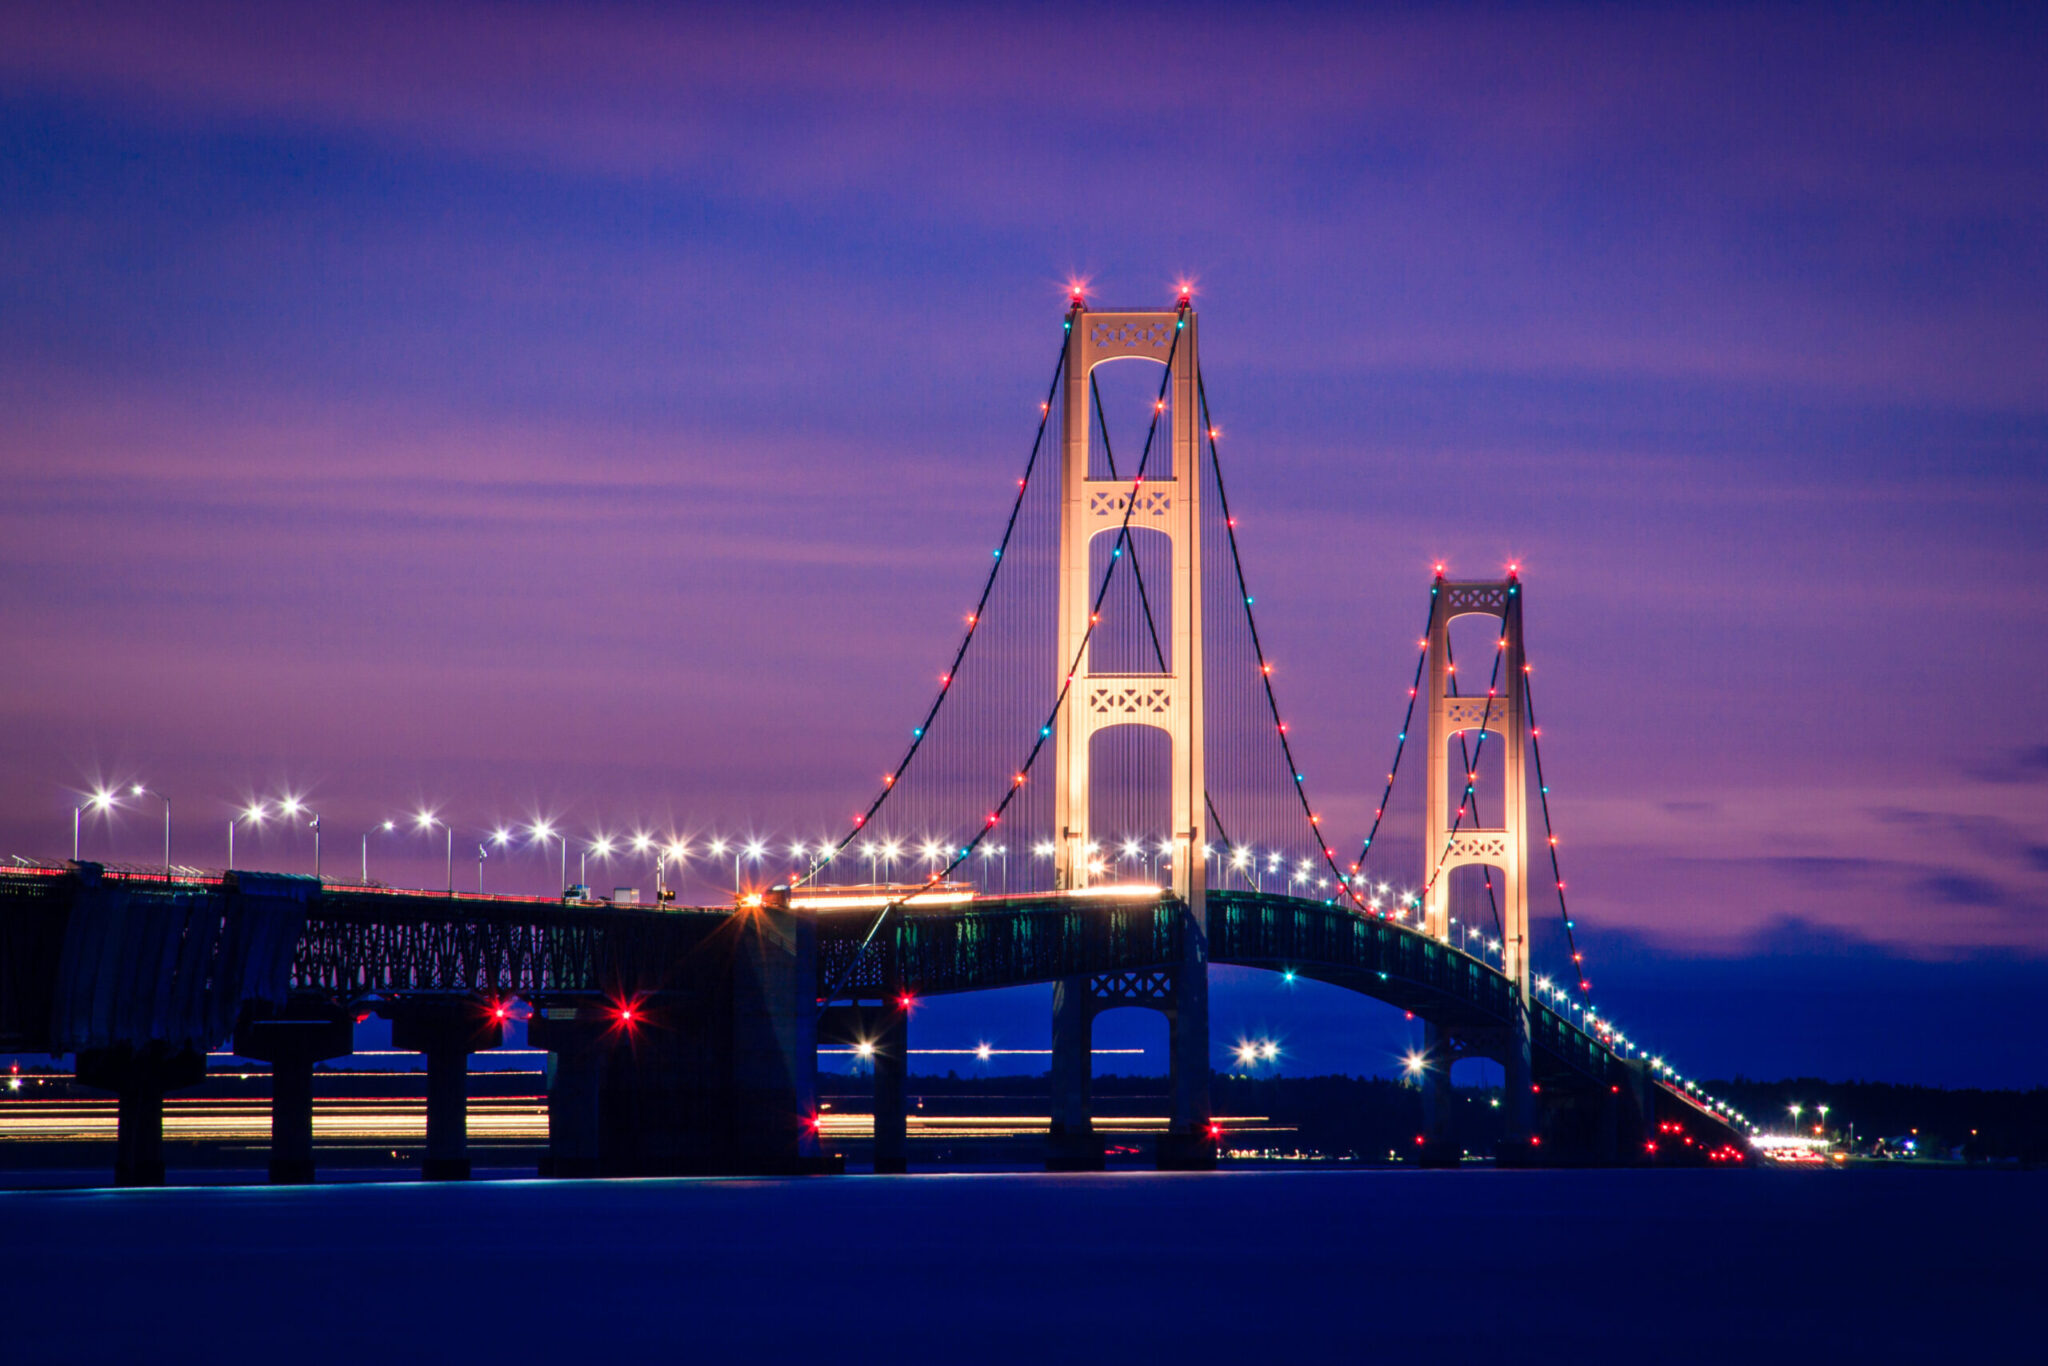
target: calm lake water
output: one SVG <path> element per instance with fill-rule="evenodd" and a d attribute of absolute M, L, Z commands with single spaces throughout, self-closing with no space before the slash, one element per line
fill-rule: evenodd
<path fill-rule="evenodd" d="M 2048 1360 L 2041 1318 L 2048 1233 L 2048 1173 L 1889 1169 L 1847 1172 L 1232 1171 L 1208 1175 L 986 1173 L 764 1181 L 507 1182 L 0 1193 L 0 1358 L 12 1362 L 557 1362 L 604 1366 L 674 1361 L 1239 1363 L 1285 1361 L 1854 1363 L 1953 1360 L 1970 1351 L 2003 1350 L 2007 1360 Z"/>

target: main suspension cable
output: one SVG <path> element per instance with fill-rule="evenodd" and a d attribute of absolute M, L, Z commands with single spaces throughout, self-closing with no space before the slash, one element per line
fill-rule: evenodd
<path fill-rule="evenodd" d="M 1054 732 L 1055 725 L 1088 652 L 1106 596 L 1129 543 L 1130 526 L 1154 446 L 1173 373 L 1173 364 L 1186 326 L 1188 307 L 1182 303 L 1147 436 L 1118 529 L 1117 539 L 1101 583 L 1093 597 L 1088 622 L 1050 710 L 1019 770 L 982 827 L 959 849 L 945 867 L 930 874 L 927 885 L 939 883 L 970 858 L 973 852 L 997 825 L 1025 783 L 1040 753 Z M 840 977 L 828 986 L 819 1003 L 821 1008 L 836 997 L 885 922 L 918 891 L 912 891 L 887 903 L 877 913 L 842 970 Z M 1070 330 L 1074 319 L 1070 313 L 1066 326 Z"/>
<path fill-rule="evenodd" d="M 1291 775 L 1293 789 L 1323 859 L 1340 887 L 1345 878 L 1336 861 L 1335 850 L 1325 842 L 1319 814 L 1314 811 L 1305 790 L 1305 776 L 1296 763 L 1288 733 L 1288 726 L 1280 714 L 1272 681 L 1272 666 L 1265 654 L 1254 614 L 1254 600 L 1248 589 L 1236 532 L 1236 521 L 1230 510 L 1220 464 L 1216 428 L 1211 418 L 1203 376 L 1197 371 L 1196 382 L 1200 416 L 1207 443 L 1238 590 L 1248 626 L 1268 710 L 1275 727 L 1287 773 Z"/>
<path fill-rule="evenodd" d="M 1050 419 L 1051 405 L 1065 368 L 1067 348 L 1063 340 L 1046 399 L 1041 403 L 1041 420 L 1003 532 L 979 596 L 948 667 L 922 721 L 913 729 L 912 740 L 896 766 L 884 778 L 882 787 L 865 809 L 854 817 L 852 829 L 827 852 L 819 855 L 790 885 L 803 886 L 846 849 L 884 805 L 919 752 L 951 690 L 951 686 L 975 637 L 1017 527 L 1029 484 L 1042 450 Z"/>

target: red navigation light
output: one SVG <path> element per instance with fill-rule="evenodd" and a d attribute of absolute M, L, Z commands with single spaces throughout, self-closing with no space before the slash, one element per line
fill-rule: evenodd
<path fill-rule="evenodd" d="M 1530 1139 L 1531 1146 L 1540 1146 L 1541 1142 L 1540 1136 L 1532 1135 Z"/>
<path fill-rule="evenodd" d="M 1208 1126 L 1208 1135 L 1212 1140 L 1220 1137 L 1222 1132 L 1221 1123 L 1211 1122 Z"/>
<path fill-rule="evenodd" d="M 1425 1145 L 1425 1136 L 1418 1134 L 1415 1139 L 1415 1143 L 1419 1146 Z"/>
<path fill-rule="evenodd" d="M 630 1027 L 636 1022 L 636 1007 L 631 1004 L 621 1004 L 617 1010 L 617 1020 L 623 1025 Z"/>
<path fill-rule="evenodd" d="M 912 993 L 906 991 L 900 994 L 897 999 L 898 1008 L 907 1011 L 911 1009 L 915 999 Z"/>

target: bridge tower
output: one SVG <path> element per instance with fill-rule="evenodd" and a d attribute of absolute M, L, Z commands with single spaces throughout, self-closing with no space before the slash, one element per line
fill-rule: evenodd
<path fill-rule="evenodd" d="M 1519 575 L 1499 581 L 1451 582 L 1438 575 L 1433 585 L 1428 637 L 1428 764 L 1424 813 L 1424 930 L 1436 940 L 1451 943 L 1449 897 L 1452 869 L 1479 864 L 1492 868 L 1502 921 L 1503 968 L 1518 994 L 1511 1038 L 1500 1041 L 1506 1059 L 1507 1125 L 1510 1140 L 1525 1141 L 1534 1133 L 1533 1071 L 1529 1025 L 1530 993 L 1527 874 L 1526 763 L 1529 742 L 1523 681 L 1526 659 Z M 1499 682 L 1493 689 L 1452 695 L 1453 662 L 1449 646 L 1450 623 L 1470 614 L 1488 616 L 1501 621 Z M 1504 789 L 1496 826 L 1480 826 L 1472 815 L 1474 774 L 1461 763 L 1454 782 L 1448 745 L 1463 733 L 1490 732 L 1503 752 Z M 1431 1083 L 1447 1091 L 1453 1042 L 1430 1029 Z M 1485 660 L 1482 667 L 1491 675 L 1494 662 Z"/>
<path fill-rule="evenodd" d="M 1091 312 L 1077 295 L 1066 319 L 1058 620 L 1058 669 L 1075 668 L 1070 692 L 1057 717 L 1054 872 L 1059 889 L 1082 890 L 1091 881 L 1090 740 L 1099 730 L 1134 724 L 1163 730 L 1171 740 L 1171 883 L 1188 916 L 1185 958 L 1166 973 L 1113 983 L 1074 978 L 1059 983 L 1055 990 L 1053 1165 L 1099 1166 L 1102 1152 L 1087 1111 L 1092 1015 L 1114 1005 L 1145 1005 L 1167 1014 L 1171 1038 L 1172 1104 L 1169 1132 L 1160 1145 L 1161 1166 L 1212 1166 L 1205 893 L 1205 802 L 1200 442 L 1197 318 L 1184 291 L 1174 310 Z M 1164 534 L 1170 547 L 1170 642 L 1165 672 L 1113 673 L 1097 671 L 1083 649 L 1096 596 L 1089 551 L 1099 536 L 1116 537 L 1124 526 Z M 1168 367 L 1163 399 L 1171 475 L 1134 482 L 1135 466 L 1116 479 L 1089 477 L 1093 371 L 1103 364 L 1133 357 Z"/>

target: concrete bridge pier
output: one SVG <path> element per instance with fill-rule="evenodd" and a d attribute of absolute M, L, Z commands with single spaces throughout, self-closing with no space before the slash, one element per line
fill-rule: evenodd
<path fill-rule="evenodd" d="M 205 1076 L 205 1055 L 189 1048 L 174 1051 L 156 1043 L 139 1050 L 130 1045 L 79 1051 L 74 1072 L 80 1084 L 116 1093 L 118 1099 L 115 1185 L 122 1187 L 151 1187 L 164 1185 L 165 1169 L 162 1146 L 163 1099 L 167 1093 L 197 1085 Z"/>
<path fill-rule="evenodd" d="M 295 998 L 276 1016 L 254 1017 L 246 1015 L 237 1025 L 233 1045 L 235 1054 L 269 1063 L 272 1073 L 270 1179 L 271 1184 L 309 1184 L 315 1180 L 312 1074 L 316 1063 L 353 1053 L 353 1015 L 326 1000 Z"/>
<path fill-rule="evenodd" d="M 471 998 L 431 998 L 399 1001 L 391 1007 L 394 1047 L 423 1054 L 427 1061 L 426 1153 L 422 1175 L 427 1180 L 467 1180 L 472 1172 L 467 1147 L 468 1056 L 473 1052 L 497 1047 L 503 1043 L 503 1019 L 485 1003 Z"/>
<path fill-rule="evenodd" d="M 871 1068 L 871 1111 L 873 1118 L 873 1170 L 878 1174 L 900 1174 L 907 1171 L 907 1131 L 908 1015 L 904 991 L 892 991 L 886 1003 L 856 1003 L 835 1005 L 822 1012 L 818 1027 L 819 1040 L 855 1047 Z"/>
<path fill-rule="evenodd" d="M 1505 1133 L 1496 1154 L 1496 1165 L 1536 1165 L 1551 1156 L 1542 1151 L 1538 1123 L 1538 1096 L 1534 1078 L 1533 1053 L 1527 1006 L 1517 1008 L 1508 1034 L 1504 1070 L 1503 1114 Z"/>
<path fill-rule="evenodd" d="M 546 1066 L 550 1145 L 540 1164 L 541 1177 L 587 1178 L 599 1175 L 601 1152 L 601 1103 L 606 1064 L 621 1027 L 613 1012 L 589 1006 L 537 1006 L 528 1024 L 530 1043 L 549 1052 Z"/>
<path fill-rule="evenodd" d="M 1078 976 L 1056 980 L 1053 993 L 1052 1052 L 1050 1069 L 1051 1109 L 1046 1166 L 1049 1171 L 1099 1171 L 1105 1167 L 1103 1142 L 1093 1129 L 1091 1109 L 1092 1022 L 1096 1006 L 1088 977 Z"/>
<path fill-rule="evenodd" d="M 904 1174 L 907 1170 L 907 1094 L 909 1009 L 899 1003 L 876 1014 L 878 1029 L 872 1036 L 874 1149 L 873 1164 L 876 1174 Z"/>
<path fill-rule="evenodd" d="M 1460 1146 L 1449 1134 L 1454 1100 L 1451 1072 L 1452 1064 L 1457 1055 L 1449 1032 L 1436 1025 L 1424 1022 L 1423 1066 L 1418 1078 L 1421 1091 L 1423 1119 L 1417 1155 L 1418 1165 L 1428 1168 L 1457 1168 L 1462 1158 Z"/>
<path fill-rule="evenodd" d="M 1171 1006 L 1167 1011 L 1169 1030 L 1171 1108 L 1168 1132 L 1159 1141 L 1156 1160 L 1159 1170 L 1212 1171 L 1217 1163 L 1217 1132 L 1213 1122 L 1210 1091 L 1211 1074 L 1207 963 L 1193 955 L 1173 973 Z"/>

